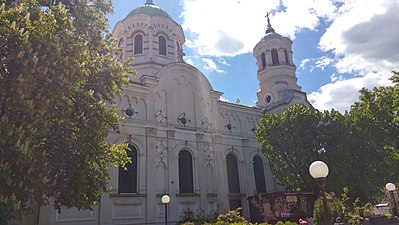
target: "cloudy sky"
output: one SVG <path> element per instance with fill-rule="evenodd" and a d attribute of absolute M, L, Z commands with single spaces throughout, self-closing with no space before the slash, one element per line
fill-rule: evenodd
<path fill-rule="evenodd" d="M 256 93 L 259 88 L 255 60 L 252 55 L 253 48 L 264 35 L 267 23 L 265 16 L 267 12 L 271 12 L 270 21 L 276 32 L 293 40 L 293 55 L 297 70 L 298 83 L 306 93 L 313 106 L 321 110 L 329 110 L 333 108 L 342 112 L 349 109 L 351 104 L 358 100 L 358 91 L 363 87 L 369 88 L 382 85 L 389 85 L 390 71 L 399 69 L 399 0 L 234 0 L 154 0 L 155 4 L 166 10 L 175 21 L 182 25 L 186 38 L 184 49 L 186 55 L 185 61 L 197 67 L 209 80 L 215 90 L 224 92 L 223 99 L 234 103 L 239 98 L 242 105 L 252 106 L 257 102 Z M 118 20 L 123 19 L 133 9 L 144 4 L 146 0 L 113 0 L 115 14 L 108 16 L 111 31 Z"/>

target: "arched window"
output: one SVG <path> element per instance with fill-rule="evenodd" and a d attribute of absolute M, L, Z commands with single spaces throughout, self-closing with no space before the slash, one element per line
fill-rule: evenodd
<path fill-rule="evenodd" d="M 239 176 L 237 158 L 232 154 L 228 154 L 226 158 L 227 160 L 227 171 L 228 183 L 229 193 L 240 193 L 240 187 Z"/>
<path fill-rule="evenodd" d="M 263 51 L 261 55 L 262 65 L 262 69 L 266 67 L 266 61 L 265 54 Z"/>
<path fill-rule="evenodd" d="M 192 161 L 192 157 L 190 152 L 186 150 L 183 150 L 179 152 L 178 158 L 178 162 L 179 172 L 178 170 L 179 176 L 179 187 L 180 193 L 194 193 L 193 184 L 193 172 Z"/>
<path fill-rule="evenodd" d="M 130 144 L 128 146 L 129 150 L 127 150 L 127 154 L 131 159 L 131 163 L 129 163 L 125 165 L 127 169 L 125 171 L 123 167 L 119 167 L 118 193 L 137 193 L 137 161 L 138 163 L 137 156 L 137 151 L 136 147 Z"/>
<path fill-rule="evenodd" d="M 134 38 L 134 54 L 142 54 L 143 52 L 143 36 L 141 34 L 137 34 Z"/>
<path fill-rule="evenodd" d="M 166 38 L 163 36 L 159 36 L 159 54 L 162 55 L 166 56 Z"/>
<path fill-rule="evenodd" d="M 279 64 L 279 60 L 278 53 L 276 49 L 272 49 L 271 53 L 272 55 L 272 63 L 275 64 Z"/>
<path fill-rule="evenodd" d="M 254 156 L 253 161 L 253 166 L 255 181 L 256 189 L 257 193 L 267 193 L 266 186 L 263 163 L 262 159 L 258 156 Z"/>
<path fill-rule="evenodd" d="M 284 49 L 285 60 L 287 64 L 291 63 L 289 61 L 288 53 L 286 49 Z"/>

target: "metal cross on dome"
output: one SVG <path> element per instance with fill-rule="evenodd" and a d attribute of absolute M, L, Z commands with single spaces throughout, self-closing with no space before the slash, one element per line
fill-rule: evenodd
<path fill-rule="evenodd" d="M 145 4 L 146 5 L 154 5 L 153 0 L 147 0 Z"/>
<path fill-rule="evenodd" d="M 267 12 L 265 18 L 266 16 L 268 24 L 270 24 L 270 17 L 269 19 L 270 12 Z"/>
<path fill-rule="evenodd" d="M 267 12 L 266 16 L 265 16 L 267 19 L 267 24 L 268 22 L 267 27 L 266 33 L 274 33 L 275 31 L 272 27 L 270 23 L 270 17 L 269 19 L 270 12 Z"/>

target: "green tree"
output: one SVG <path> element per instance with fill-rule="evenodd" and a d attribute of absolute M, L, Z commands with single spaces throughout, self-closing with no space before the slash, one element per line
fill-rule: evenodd
<path fill-rule="evenodd" d="M 321 112 L 312 108 L 307 108 L 301 105 L 290 106 L 283 114 L 267 114 L 260 120 L 256 134 L 263 154 L 269 162 L 277 182 L 291 190 L 312 190 L 315 182 L 310 176 L 308 170 L 309 164 L 315 160 L 323 160 L 329 165 L 330 171 L 327 182 L 328 190 L 340 194 L 344 187 L 348 187 L 350 191 L 348 195 L 352 199 L 358 199 L 362 202 L 377 201 L 382 194 L 381 189 L 387 181 L 398 181 L 399 173 L 399 120 L 398 116 L 399 102 L 399 74 L 395 71 L 391 79 L 395 84 L 391 86 L 375 88 L 371 90 L 363 89 L 360 93 L 360 100 L 352 106 L 349 113 L 342 114 L 334 110 Z"/>
<path fill-rule="evenodd" d="M 337 167 L 340 171 L 334 171 L 331 176 L 338 175 L 347 168 L 345 165 L 345 160 L 344 148 L 346 140 L 346 133 L 344 116 L 337 111 L 325 112 L 323 113 L 313 108 L 300 105 L 293 105 L 283 112 L 283 114 L 266 114 L 260 121 L 256 133 L 262 152 L 270 164 L 273 173 L 278 183 L 292 190 L 313 190 L 315 182 L 308 172 L 309 165 L 316 160 L 322 160 L 335 168 L 334 164 L 342 163 L 343 167 Z M 341 161 L 329 161 L 328 155 L 336 157 Z M 338 186 L 342 181 L 337 178 L 336 183 L 332 182 Z"/>
<path fill-rule="evenodd" d="M 319 198 L 314 202 L 313 218 L 312 222 L 315 224 L 325 224 L 324 221 L 326 220 L 323 202 L 321 198 Z M 334 222 L 336 217 L 340 216 L 341 218 L 343 215 L 342 209 L 343 207 L 341 201 L 339 201 L 339 199 L 334 198 L 331 196 L 328 197 L 333 200 L 328 201 L 327 204 L 332 221 L 330 222 Z"/>
<path fill-rule="evenodd" d="M 351 126 L 351 131 L 356 137 L 353 144 L 353 150 L 359 151 L 357 155 L 359 160 L 364 161 L 368 165 L 364 165 L 372 168 L 369 174 L 362 174 L 365 176 L 372 176 L 379 185 L 371 188 L 378 188 L 385 185 L 386 181 L 395 182 L 399 181 L 399 107 L 399 72 L 394 71 L 391 78 L 393 82 L 393 86 L 384 86 L 368 90 L 364 88 L 360 92 L 359 102 L 355 103 L 352 107 L 349 119 Z M 355 176 L 362 180 L 363 176 Z M 376 192 L 379 190 L 374 189 L 369 191 Z"/>
<path fill-rule="evenodd" d="M 16 218 L 29 211 L 34 204 L 40 206 L 49 203 L 49 199 L 53 198 L 55 207 L 62 205 L 82 209 L 89 209 L 106 189 L 109 178 L 108 171 L 109 165 L 123 165 L 129 161 L 125 151 L 126 145 L 110 145 L 104 141 L 110 129 L 116 129 L 121 121 L 114 108 L 113 100 L 127 82 L 127 74 L 132 72 L 126 63 L 121 63 L 117 59 L 120 53 L 110 35 L 105 14 L 111 12 L 111 2 L 99 0 L 79 0 L 75 1 L 57 0 L 8 0 L 0 6 L 0 198 L 0 224 L 6 224 L 9 219 Z"/>

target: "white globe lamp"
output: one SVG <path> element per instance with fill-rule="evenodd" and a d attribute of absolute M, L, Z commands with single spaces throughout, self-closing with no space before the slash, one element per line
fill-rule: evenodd
<path fill-rule="evenodd" d="M 331 223 L 331 215 L 328 208 L 326 194 L 325 195 L 326 177 L 327 177 L 329 173 L 329 169 L 326 163 L 325 163 L 321 161 L 314 161 L 309 167 L 309 172 L 312 177 L 316 179 L 323 202 L 324 213 L 325 223 L 326 224 L 330 225 Z"/>
<path fill-rule="evenodd" d="M 169 204 L 170 202 L 170 197 L 167 195 L 163 195 L 161 199 L 161 202 L 164 204 Z"/>
<path fill-rule="evenodd" d="M 310 165 L 309 170 L 311 176 L 316 179 L 322 178 L 326 178 L 327 177 L 329 173 L 329 169 L 327 165 L 327 164 L 322 161 L 315 161 Z"/>
<path fill-rule="evenodd" d="M 170 199 L 169 195 L 166 194 L 162 196 L 161 201 L 164 205 L 165 213 L 165 225 L 169 224 L 168 223 L 167 219 L 168 219 L 167 213 L 167 209 L 169 202 L 170 204 Z"/>
<path fill-rule="evenodd" d="M 385 186 L 385 188 L 389 191 L 395 191 L 396 189 L 396 188 L 395 184 L 391 183 L 387 183 Z"/>

